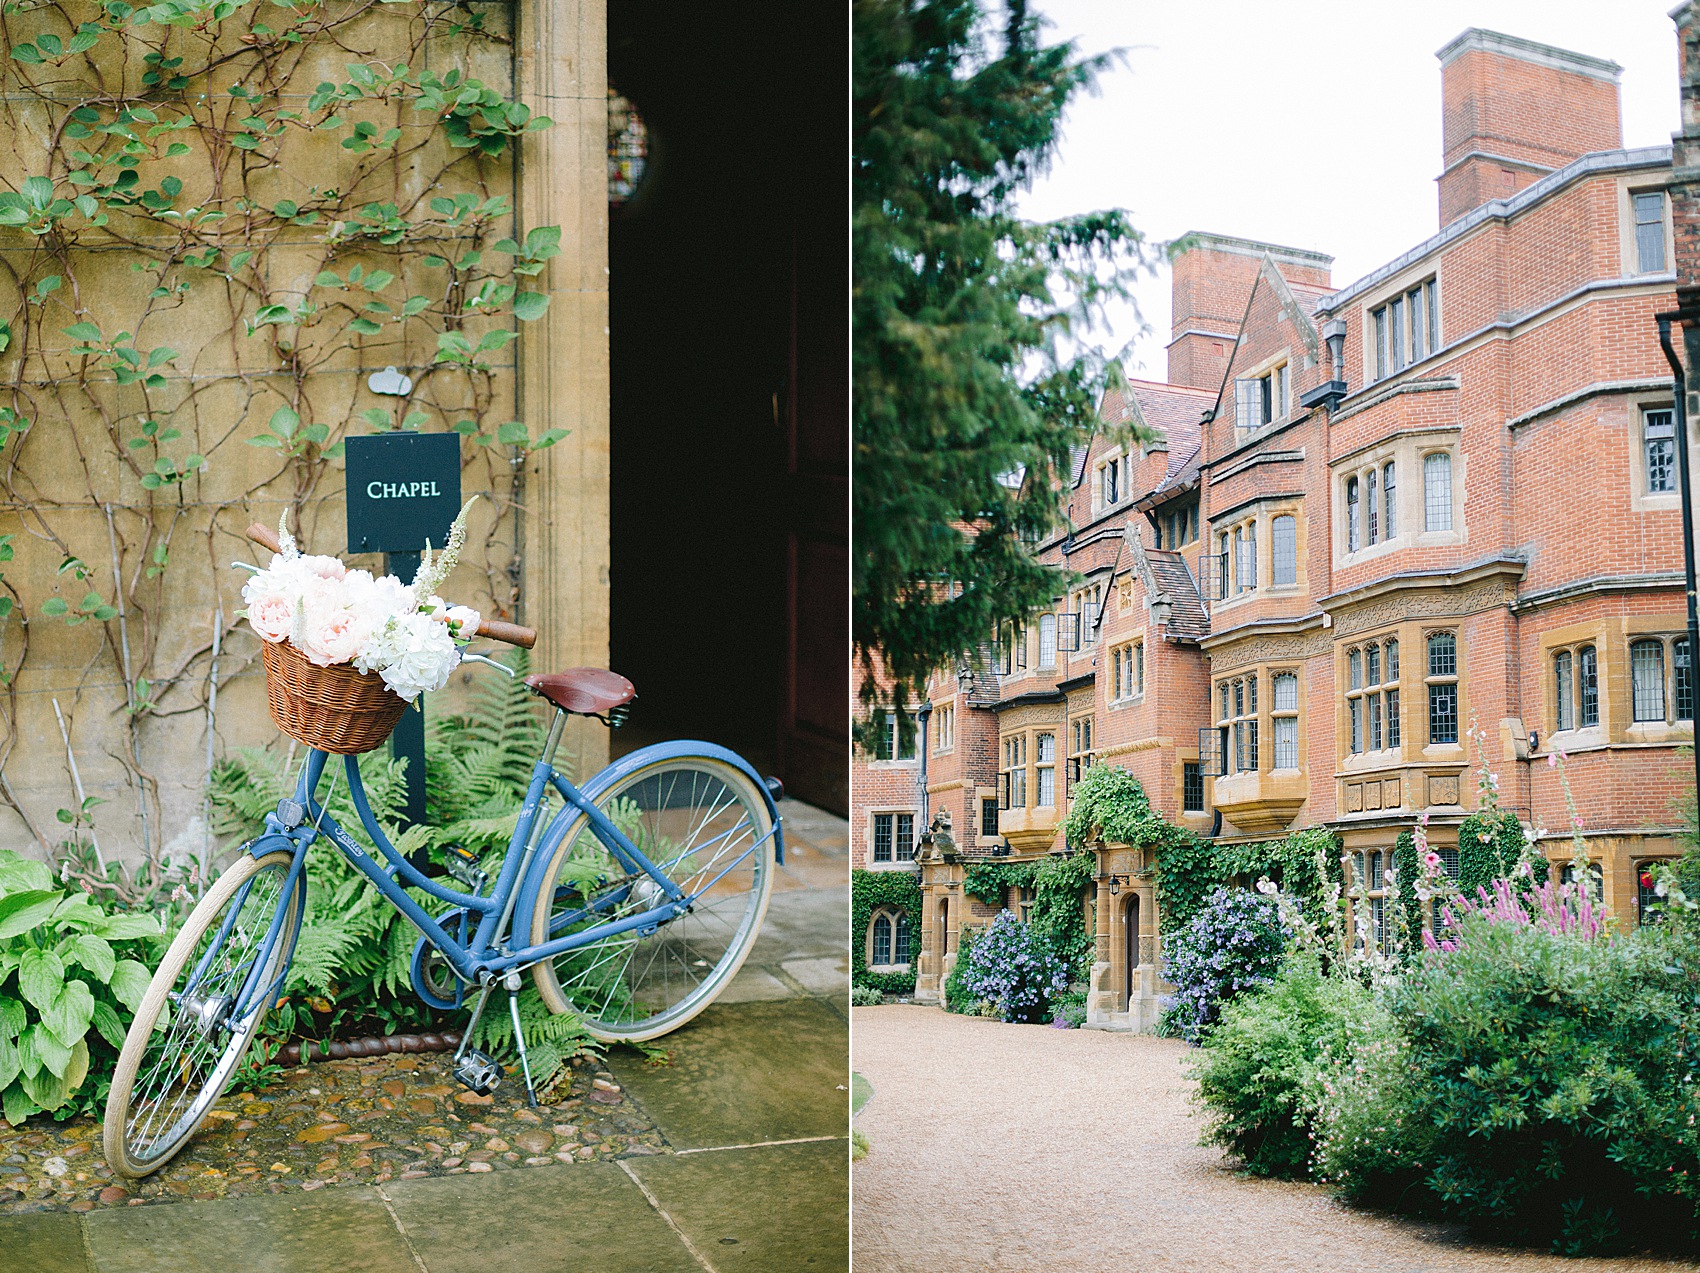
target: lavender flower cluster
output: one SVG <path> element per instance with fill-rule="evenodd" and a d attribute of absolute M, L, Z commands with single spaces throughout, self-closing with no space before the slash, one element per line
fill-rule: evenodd
<path fill-rule="evenodd" d="M 1218 887 L 1183 930 L 1165 939 L 1165 976 L 1178 990 L 1166 1002 L 1166 1025 L 1188 1041 L 1197 1043 L 1218 1020 L 1223 1005 L 1233 997 L 1271 982 L 1277 974 L 1289 938 L 1273 899 L 1254 892 Z"/>
<path fill-rule="evenodd" d="M 969 951 L 965 987 L 974 998 L 992 1003 L 1005 1022 L 1028 1022 L 1046 1019 L 1048 1005 L 1067 990 L 1067 964 L 1051 950 L 1048 943 L 1010 911 L 1005 910 L 977 937 Z"/>

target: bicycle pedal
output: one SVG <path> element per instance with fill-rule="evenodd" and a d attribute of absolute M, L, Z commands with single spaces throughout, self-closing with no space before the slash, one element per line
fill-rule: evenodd
<path fill-rule="evenodd" d="M 501 1067 L 494 1059 L 476 1049 L 468 1049 L 454 1064 L 453 1077 L 477 1095 L 488 1095 L 498 1086 L 503 1074 Z"/>

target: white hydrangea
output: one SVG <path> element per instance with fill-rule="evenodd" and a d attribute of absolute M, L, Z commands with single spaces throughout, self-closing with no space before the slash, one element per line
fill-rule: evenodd
<path fill-rule="evenodd" d="M 378 671 L 391 691 L 410 703 L 421 693 L 442 689 L 459 661 L 459 652 L 446 624 L 423 614 L 413 613 L 391 617 L 387 624 L 368 639 L 364 648 L 353 660 L 355 668 L 362 672 Z"/>

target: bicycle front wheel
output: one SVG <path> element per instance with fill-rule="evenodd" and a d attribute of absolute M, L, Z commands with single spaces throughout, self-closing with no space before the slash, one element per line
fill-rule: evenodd
<path fill-rule="evenodd" d="M 534 965 L 533 978 L 544 1001 L 553 1012 L 577 1010 L 594 1036 L 605 1041 L 644 1042 L 684 1025 L 717 997 L 742 965 L 759 931 L 774 880 L 773 822 L 763 793 L 744 771 L 715 757 L 687 756 L 659 759 L 625 776 L 598 799 L 598 808 L 693 902 L 688 912 L 653 929 L 636 929 Z M 648 874 L 628 874 L 596 836 L 582 813 L 567 828 L 554 848 L 532 918 L 531 941 L 536 944 L 652 909 L 665 894 Z"/>
<path fill-rule="evenodd" d="M 292 955 L 306 893 L 299 878 L 281 915 L 276 939 L 267 943 L 293 858 L 281 849 L 256 858 L 243 852 L 201 899 L 171 945 L 149 985 L 127 1035 L 109 1093 L 104 1122 L 104 1149 L 109 1164 L 117 1174 L 135 1179 L 156 1171 L 184 1148 L 229 1081 L 258 1030 Z M 256 1005 L 236 1003 L 253 967 L 264 957 L 264 971 L 255 985 L 264 998 Z"/>

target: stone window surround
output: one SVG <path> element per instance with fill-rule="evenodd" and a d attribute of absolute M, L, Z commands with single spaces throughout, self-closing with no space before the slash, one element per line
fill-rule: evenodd
<path fill-rule="evenodd" d="M 995 784 L 991 786 L 977 786 L 973 788 L 974 793 L 972 807 L 974 812 L 973 831 L 973 843 L 980 848 L 999 846 L 1002 842 L 1001 833 L 983 834 L 982 830 L 985 801 L 990 800 L 996 809 L 999 799 L 999 789 Z M 963 843 L 967 838 L 959 835 L 958 842 Z"/>
<path fill-rule="evenodd" d="M 1295 389 L 1292 378 L 1292 359 L 1290 347 L 1283 347 L 1279 351 L 1264 358 L 1242 374 L 1234 374 L 1233 381 L 1257 381 L 1269 376 L 1278 370 L 1285 370 L 1285 410 L 1258 426 L 1252 428 L 1242 427 L 1238 419 L 1236 401 L 1234 424 L 1236 446 L 1259 436 L 1264 432 L 1292 422 L 1294 415 Z"/>
<path fill-rule="evenodd" d="M 864 836 L 864 869 L 873 872 L 904 871 L 913 872 L 918 869 L 912 858 L 899 860 L 894 857 L 891 861 L 875 861 L 873 856 L 875 815 L 893 815 L 907 813 L 917 820 L 912 826 L 912 837 L 917 840 L 921 830 L 918 812 L 914 805 L 878 805 L 867 808 Z M 912 839 L 911 852 L 916 847 Z"/>
<path fill-rule="evenodd" d="M 1354 902 L 1361 897 L 1368 900 L 1372 923 L 1375 923 L 1374 904 L 1379 899 L 1383 905 L 1379 947 L 1385 953 L 1392 942 L 1392 913 L 1385 903 L 1392 894 L 1387 885 L 1387 872 L 1394 866 L 1394 845 L 1355 847 L 1345 852 L 1346 896 L 1354 903 L 1348 907 L 1351 936 L 1354 946 L 1361 937 L 1367 950 L 1371 936 L 1357 933 L 1358 908 Z M 1380 874 L 1380 884 L 1375 883 L 1377 868 Z"/>
<path fill-rule="evenodd" d="M 894 741 L 893 750 L 892 758 L 880 759 L 876 751 L 866 757 L 866 763 L 870 769 L 885 770 L 915 768 L 919 766 L 919 731 L 918 726 L 912 731 L 910 744 L 911 748 L 916 749 L 914 754 L 904 756 L 896 755 L 898 744 Z M 890 708 L 878 708 L 880 712 L 888 718 L 881 730 L 893 728 L 890 718 L 895 714 Z"/>
<path fill-rule="evenodd" d="M 1559 751 L 1571 752 L 1608 743 L 1612 700 L 1607 652 L 1609 633 L 1600 625 L 1578 625 L 1543 634 L 1540 656 L 1540 718 L 1543 724 L 1540 753 Z M 1581 650 L 1591 646 L 1595 652 L 1598 719 L 1595 725 L 1581 726 Z M 1556 657 L 1561 651 L 1571 654 L 1570 670 L 1573 726 L 1563 730 L 1558 729 Z"/>
<path fill-rule="evenodd" d="M 1467 530 L 1464 519 L 1467 461 L 1460 444 L 1461 430 L 1459 426 L 1402 430 L 1370 446 L 1330 462 L 1338 511 L 1333 538 L 1333 561 L 1336 569 L 1361 564 L 1403 549 L 1464 544 Z M 1378 473 L 1377 498 L 1381 498 L 1380 476 L 1389 460 L 1396 462 L 1398 534 L 1372 545 L 1362 542 L 1357 550 L 1348 552 L 1346 479 L 1359 478 L 1361 500 L 1365 475 L 1373 469 Z M 1426 456 L 1442 450 L 1451 454 L 1452 529 L 1444 531 L 1425 531 L 1423 465 Z M 1361 535 L 1367 539 L 1367 517 L 1361 521 Z"/>
<path fill-rule="evenodd" d="M 1663 629 L 1631 632 L 1626 637 L 1626 660 L 1630 670 L 1630 720 L 1625 737 L 1635 741 L 1651 741 L 1686 740 L 1692 736 L 1692 721 L 1686 718 L 1680 723 L 1676 717 L 1676 644 L 1685 640 L 1687 632 L 1682 628 L 1672 631 L 1668 623 Z M 1630 652 L 1635 645 L 1646 641 L 1657 641 L 1661 646 L 1664 711 L 1664 720 L 1633 721 L 1633 658 Z M 1690 661 L 1692 686 L 1693 662 L 1692 655 Z"/>
<path fill-rule="evenodd" d="M 1307 682 L 1302 661 L 1273 660 L 1236 667 L 1233 672 L 1211 682 L 1212 724 L 1219 729 L 1223 721 L 1217 718 L 1220 710 L 1222 685 L 1254 677 L 1258 680 L 1258 702 L 1255 717 L 1250 714 L 1240 719 L 1255 719 L 1258 724 L 1258 769 L 1237 770 L 1225 777 L 1231 779 L 1255 772 L 1283 776 L 1301 775 L 1306 771 L 1305 722 L 1307 718 Z M 1298 752 L 1299 766 L 1296 770 L 1275 768 L 1274 677 L 1286 674 L 1296 676 L 1298 684 Z M 1178 759 L 1176 769 L 1177 809 L 1180 805 L 1181 784 L 1184 780 L 1184 772 Z M 1222 779 L 1206 779 L 1206 811 L 1212 807 L 1211 783 Z M 1228 747 L 1230 758 L 1233 754 L 1233 739 L 1230 731 Z M 1279 714 L 1292 717 L 1294 712 L 1284 710 Z M 1184 759 L 1197 760 L 1196 756 L 1188 754 Z"/>
<path fill-rule="evenodd" d="M 1220 547 L 1220 535 L 1227 534 L 1229 564 L 1235 586 L 1226 598 L 1216 599 L 1216 589 L 1207 589 L 1212 595 L 1206 599 L 1213 614 L 1261 596 L 1293 596 L 1307 594 L 1308 527 L 1302 494 L 1278 494 L 1256 497 L 1235 507 L 1220 525 L 1214 518 L 1210 521 L 1211 547 Z M 1295 583 L 1278 585 L 1272 584 L 1274 559 L 1273 519 L 1281 514 L 1295 517 L 1297 571 Z M 1233 529 L 1249 526 L 1254 547 L 1253 558 L 1256 563 L 1257 583 L 1248 591 L 1238 591 L 1237 562 L 1233 560 Z"/>
<path fill-rule="evenodd" d="M 1125 454 L 1123 447 L 1117 446 L 1104 452 L 1095 462 L 1091 477 L 1091 507 L 1094 516 L 1129 504 L 1132 498 L 1131 489 L 1134 475 L 1133 458 L 1130 454 Z M 1112 466 L 1118 466 L 1117 499 L 1114 503 L 1106 501 L 1104 488 L 1106 471 Z"/>
<path fill-rule="evenodd" d="M 1541 720 L 1550 733 L 1543 733 L 1532 759 L 1557 751 L 1571 753 L 1627 746 L 1665 746 L 1687 744 L 1695 737 L 1691 722 L 1669 723 L 1674 707 L 1675 683 L 1672 643 L 1685 635 L 1685 620 L 1680 613 L 1604 619 L 1565 626 L 1542 633 L 1539 658 L 1540 689 L 1538 699 Z M 1598 670 L 1599 725 L 1560 731 L 1552 728 L 1556 719 L 1553 655 L 1566 648 L 1574 652 L 1587 645 L 1595 646 Z M 1634 641 L 1652 638 L 1665 641 L 1666 722 L 1634 722 L 1629 647 Z"/>
<path fill-rule="evenodd" d="M 895 957 L 898 952 L 899 920 L 907 918 L 896 908 L 885 905 L 874 909 L 869 915 L 864 935 L 863 949 L 864 965 L 868 971 L 881 973 L 910 971 L 912 965 L 908 960 L 896 961 Z M 892 929 L 892 946 L 893 962 L 882 964 L 874 964 L 874 930 L 877 920 L 882 916 L 886 918 Z"/>
<path fill-rule="evenodd" d="M 1146 645 L 1146 629 L 1142 627 L 1130 633 L 1106 650 L 1109 674 L 1105 677 L 1106 710 L 1112 712 L 1141 704 L 1145 700 L 1142 692 L 1113 697 L 1115 685 L 1115 659 L 1122 650 Z"/>
<path fill-rule="evenodd" d="M 1346 738 L 1347 754 L 1359 758 L 1372 757 L 1382 764 L 1397 763 L 1403 748 L 1409 712 L 1402 686 L 1407 653 L 1397 634 L 1383 634 L 1354 639 L 1344 647 L 1344 672 L 1339 681 L 1346 718 Z M 1373 694 L 1381 697 L 1381 746 L 1372 748 L 1370 744 L 1372 715 L 1367 705 Z M 1360 714 L 1363 750 L 1352 751 L 1351 705 L 1354 698 L 1367 704 Z M 1393 714 L 1388 709 L 1387 694 L 1398 693 L 1399 744 L 1391 743 Z M 1354 690 L 1351 679 L 1351 661 L 1354 652 L 1360 656 L 1360 686 Z M 1376 649 L 1379 669 L 1377 681 L 1369 681 L 1369 650 Z M 1390 644 L 1397 652 L 1398 674 L 1390 677 L 1388 651 Z"/>
<path fill-rule="evenodd" d="M 934 754 L 950 754 L 955 750 L 956 697 L 933 704 L 933 711 L 930 719 L 931 749 Z M 948 729 L 941 729 L 940 725 L 948 725 Z M 950 734 L 947 742 L 944 736 L 946 733 Z"/>
<path fill-rule="evenodd" d="M 1676 260 L 1670 200 L 1665 186 L 1651 179 L 1652 174 L 1642 173 L 1622 176 L 1616 178 L 1618 231 L 1621 276 L 1625 278 L 1654 277 L 1671 269 L 1671 263 Z M 1644 273 L 1640 270 L 1632 199 L 1634 194 L 1656 192 L 1665 194 L 1663 220 L 1665 235 L 1665 271 Z"/>
<path fill-rule="evenodd" d="M 1625 432 L 1629 448 L 1629 460 L 1631 509 L 1636 512 L 1680 510 L 1680 488 L 1669 492 L 1649 493 L 1644 434 L 1645 413 L 1650 410 L 1675 410 L 1669 389 L 1628 394 L 1625 399 L 1627 415 Z M 1700 448 L 1694 445 L 1694 429 L 1690 426 L 1690 464 L 1700 465 Z"/>
<path fill-rule="evenodd" d="M 1432 278 L 1435 283 L 1434 295 L 1441 311 L 1446 309 L 1439 285 L 1439 255 L 1423 255 L 1397 273 L 1379 281 L 1373 289 L 1351 299 L 1351 307 L 1356 311 L 1359 328 L 1360 390 L 1387 386 L 1409 374 L 1412 369 L 1430 363 L 1438 352 L 1446 349 L 1443 311 L 1436 327 L 1438 338 L 1435 348 L 1427 349 L 1423 358 L 1407 364 L 1398 370 L 1378 379 L 1376 375 L 1376 335 L 1373 313 L 1396 298 L 1401 298 Z M 1346 317 L 1343 311 L 1329 317 Z"/>
<path fill-rule="evenodd" d="M 1468 659 L 1468 647 L 1460 621 L 1411 620 L 1390 628 L 1367 630 L 1335 643 L 1335 684 L 1342 689 L 1336 696 L 1336 773 L 1345 776 L 1413 763 L 1455 764 L 1468 762 L 1464 730 L 1471 708 L 1471 671 Z M 1344 687 L 1349 684 L 1347 649 L 1385 640 L 1396 637 L 1400 651 L 1400 675 L 1395 687 L 1401 691 L 1401 747 L 1357 754 L 1350 752 L 1350 722 Z M 1434 632 L 1451 631 L 1456 637 L 1459 739 L 1457 744 L 1428 744 L 1427 639 Z"/>

